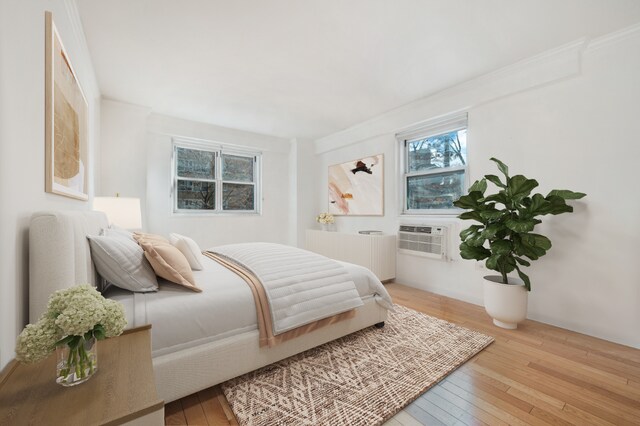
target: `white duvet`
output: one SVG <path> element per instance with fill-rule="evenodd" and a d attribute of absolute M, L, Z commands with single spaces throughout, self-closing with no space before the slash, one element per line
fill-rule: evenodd
<path fill-rule="evenodd" d="M 196 293 L 159 279 L 161 289 L 155 293 L 133 293 L 115 288 L 110 288 L 104 296 L 120 301 L 125 307 L 129 328 L 152 323 L 152 346 L 153 356 L 158 356 L 257 329 L 257 318 L 252 292 L 242 278 L 209 258 L 203 258 L 203 271 L 193 271 L 197 286 L 203 289 L 203 293 Z M 343 262 L 338 262 L 345 267 L 355 285 L 358 294 L 363 300 L 372 297 L 384 307 L 391 310 L 392 302 L 390 296 L 375 275 L 366 268 Z"/>

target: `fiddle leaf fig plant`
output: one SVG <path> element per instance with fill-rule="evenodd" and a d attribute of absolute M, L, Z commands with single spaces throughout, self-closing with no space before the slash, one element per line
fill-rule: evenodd
<path fill-rule="evenodd" d="M 538 182 L 521 175 L 509 176 L 508 166 L 496 158 L 491 158 L 505 178 L 490 174 L 472 184 L 468 192 L 452 204 L 465 210 L 458 218 L 477 221 L 459 234 L 461 238 L 460 253 L 462 258 L 482 261 L 486 259 L 485 264 L 487 268 L 501 273 L 503 284 L 509 284 L 507 274 L 515 270 L 524 282 L 526 289 L 530 292 L 531 286 L 529 277 L 521 271 L 521 267 L 530 267 L 530 260 L 536 260 L 545 255 L 552 245 L 547 237 L 533 232 L 536 225 L 542 222 L 537 216 L 556 215 L 573 211 L 573 207 L 567 204 L 566 200 L 575 200 L 583 198 L 586 194 L 567 190 L 552 190 L 545 196 L 539 193 L 531 194 L 532 190 L 538 186 Z M 486 195 L 488 185 L 487 181 L 496 186 L 499 191 Z"/>

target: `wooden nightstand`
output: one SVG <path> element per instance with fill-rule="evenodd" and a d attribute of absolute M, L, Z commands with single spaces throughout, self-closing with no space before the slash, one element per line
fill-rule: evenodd
<path fill-rule="evenodd" d="M 0 425 L 19 425 L 23 424 L 44 425 L 53 424 L 76 425 L 164 425 L 164 405 L 157 395 L 152 367 L 150 325 L 125 331 L 121 336 L 100 341 L 98 345 L 98 371 L 90 380 L 77 386 L 66 388 L 55 383 L 55 353 L 37 364 L 25 364 L 15 361 L 9 364 L 0 378 Z"/>

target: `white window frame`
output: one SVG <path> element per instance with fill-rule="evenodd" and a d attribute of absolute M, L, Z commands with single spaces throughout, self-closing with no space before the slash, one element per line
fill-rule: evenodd
<path fill-rule="evenodd" d="M 412 216 L 425 216 L 442 215 L 447 216 L 460 214 L 462 210 L 457 208 L 447 209 L 411 209 L 407 208 L 407 183 L 409 177 L 418 176 L 434 175 L 459 171 L 464 171 L 463 186 L 463 194 L 468 191 L 469 184 L 468 155 L 464 166 L 458 166 L 443 168 L 437 168 L 414 172 L 408 172 L 409 156 L 409 151 L 408 146 L 410 142 L 464 129 L 468 129 L 468 116 L 466 112 L 448 116 L 437 120 L 432 120 L 419 126 L 413 127 L 397 134 L 399 156 L 399 163 L 398 167 L 400 179 L 399 192 L 400 211 L 401 215 Z"/>
<path fill-rule="evenodd" d="M 183 216 L 203 215 L 207 216 L 236 215 L 261 215 L 262 199 L 262 152 L 241 147 L 209 141 L 205 141 L 182 138 L 173 138 L 172 143 L 171 166 L 171 173 L 172 179 L 170 195 L 171 199 L 171 209 L 172 215 Z M 189 178 L 179 178 L 177 172 L 177 156 L 178 148 L 206 151 L 215 153 L 215 179 Z M 179 180 L 214 182 L 215 188 L 215 209 L 179 209 L 177 205 L 178 201 L 177 192 Z M 254 210 L 223 210 L 223 183 L 250 185 L 254 185 Z M 222 155 L 229 155 L 245 157 L 253 157 L 253 175 L 254 179 L 253 183 L 230 181 L 223 180 L 222 171 Z"/>

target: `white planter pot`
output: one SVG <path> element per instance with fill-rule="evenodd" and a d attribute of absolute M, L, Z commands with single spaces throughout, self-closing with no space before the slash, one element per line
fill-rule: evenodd
<path fill-rule="evenodd" d="M 496 326 L 508 329 L 516 329 L 518 323 L 526 319 L 527 311 L 528 291 L 524 288 L 524 283 L 518 278 L 509 277 L 510 284 L 503 284 L 501 276 L 484 276 L 484 303 L 486 312 L 493 318 L 493 322 Z"/>

